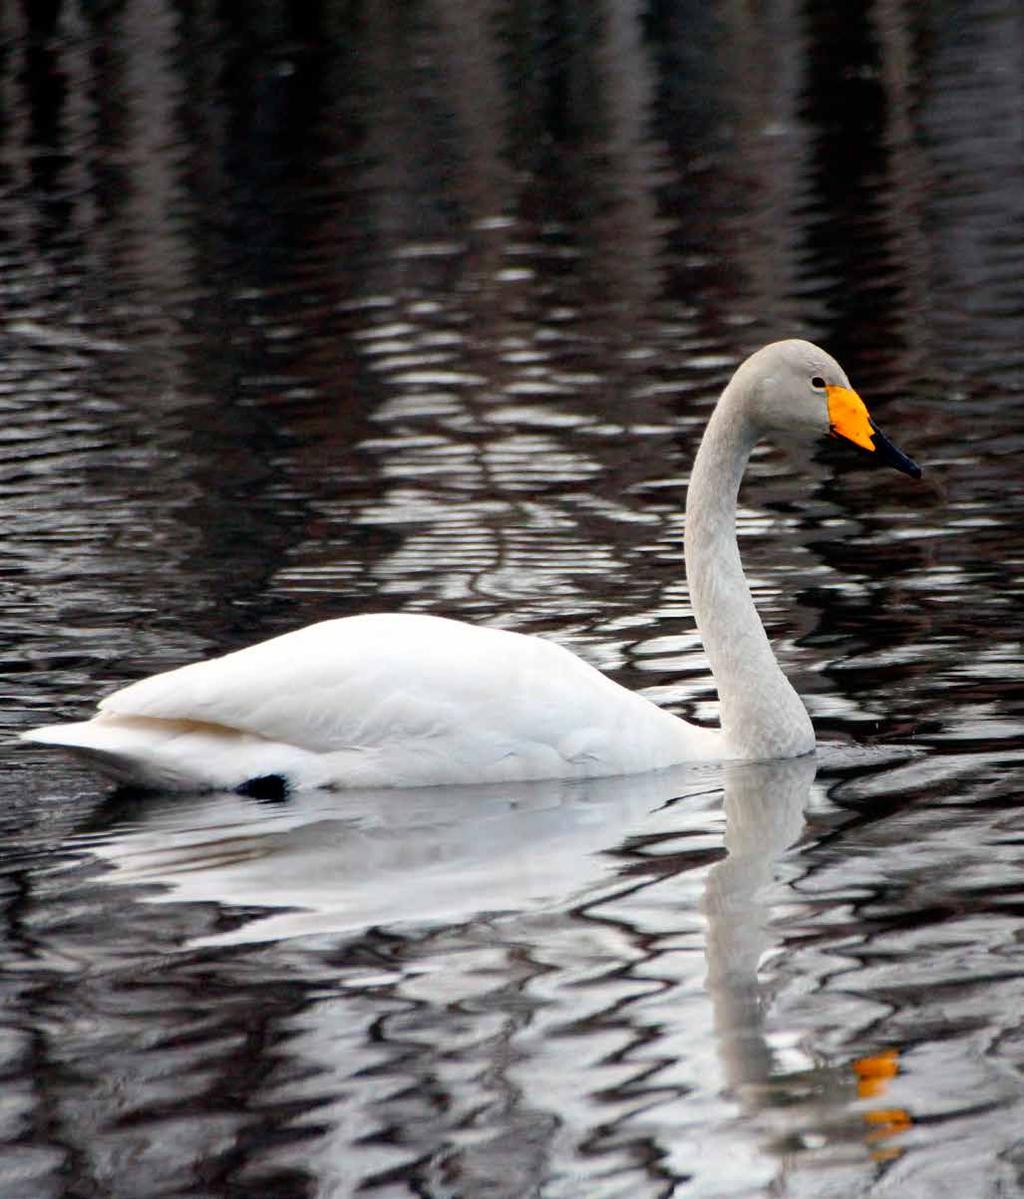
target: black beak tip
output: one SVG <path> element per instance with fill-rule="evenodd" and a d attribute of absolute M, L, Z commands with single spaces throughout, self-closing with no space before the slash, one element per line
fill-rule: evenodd
<path fill-rule="evenodd" d="M 922 471 L 920 466 L 895 446 L 877 427 L 872 424 L 872 440 L 878 460 L 915 479 L 921 479 Z"/>

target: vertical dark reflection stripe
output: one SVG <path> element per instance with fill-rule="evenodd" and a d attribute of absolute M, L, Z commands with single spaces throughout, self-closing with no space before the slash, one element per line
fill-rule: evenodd
<path fill-rule="evenodd" d="M 64 190 L 62 177 L 68 163 L 68 149 L 65 143 L 65 110 L 67 98 L 67 82 L 60 63 L 57 45 L 59 19 L 62 6 L 60 0 L 27 0 L 23 6 L 25 25 L 25 47 L 21 82 L 29 118 L 25 151 L 31 175 L 31 185 L 41 201 L 38 233 L 44 246 L 67 222 L 69 202 Z"/>
<path fill-rule="evenodd" d="M 857 11 L 831 11 L 812 5 L 802 10 L 805 35 L 800 118 L 808 132 L 805 203 L 800 215 L 805 228 L 797 292 L 807 312 L 811 331 L 838 354 L 879 408 L 888 399 L 900 397 L 928 368 L 929 333 L 923 314 L 927 305 L 930 270 L 924 235 L 927 191 L 916 119 L 919 91 L 918 29 L 923 13 L 884 3 Z"/>
<path fill-rule="evenodd" d="M 721 336 L 721 317 L 734 292 L 731 266 L 726 260 L 722 202 L 729 183 L 720 168 L 729 148 L 729 125 L 733 115 L 734 96 L 718 51 L 722 37 L 722 18 L 713 6 L 697 3 L 672 3 L 654 0 L 647 7 L 645 27 L 657 73 L 653 110 L 653 126 L 666 151 L 668 170 L 659 189 L 661 213 L 667 225 L 665 288 L 676 306 L 697 306 L 705 328 L 717 338 Z"/>
<path fill-rule="evenodd" d="M 1019 425 L 1020 405 L 1010 398 L 1019 375 L 1024 339 L 1024 303 L 1020 281 L 1024 267 L 1024 163 L 1021 153 L 1021 131 L 1024 120 L 1024 18 L 1018 6 L 988 0 L 966 9 L 927 6 L 915 19 L 923 68 L 916 121 L 932 167 L 926 209 L 935 268 L 931 281 L 936 358 L 945 369 L 967 379 L 973 411 L 988 425 L 992 417 Z"/>
<path fill-rule="evenodd" d="M 887 99 L 882 82 L 884 48 L 864 9 L 830 9 L 811 4 L 803 9 L 807 30 L 802 116 L 811 130 L 808 163 L 807 225 L 801 293 L 808 306 L 815 309 L 819 334 L 842 361 L 858 367 L 872 351 L 890 354 L 899 345 L 903 299 L 896 247 L 892 246 L 879 196 L 890 167 L 886 143 Z"/>

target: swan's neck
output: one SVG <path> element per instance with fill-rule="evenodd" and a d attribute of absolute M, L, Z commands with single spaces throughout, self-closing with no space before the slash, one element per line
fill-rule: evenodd
<path fill-rule="evenodd" d="M 736 507 L 741 479 L 757 437 L 742 405 L 728 388 L 714 411 L 697 454 L 687 496 L 685 542 L 687 577 L 692 605 L 719 692 L 722 728 L 729 756 L 764 759 L 796 756 L 814 749 L 814 731 L 803 704 L 777 664 L 743 574 L 736 537 Z"/>

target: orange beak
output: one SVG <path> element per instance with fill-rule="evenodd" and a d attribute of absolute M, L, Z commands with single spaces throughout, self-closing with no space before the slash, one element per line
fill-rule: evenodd
<path fill-rule="evenodd" d="M 914 478 L 921 478 L 921 468 L 889 441 L 873 422 L 863 401 L 857 393 L 851 389 L 830 384 L 826 389 L 830 429 L 832 436 L 848 441 L 862 450 L 874 455 L 877 459 Z"/>

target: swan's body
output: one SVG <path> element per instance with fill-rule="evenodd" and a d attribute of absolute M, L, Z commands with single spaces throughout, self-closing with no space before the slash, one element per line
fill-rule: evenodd
<path fill-rule="evenodd" d="M 546 640 L 425 615 L 383 614 L 355 616 L 316 624 L 211 661 L 197 663 L 138 682 L 105 699 L 95 720 L 34 733 L 90 756 L 121 780 L 163 787 L 191 784 L 231 789 L 257 777 L 280 776 L 296 787 L 331 785 L 382 787 L 625 774 L 720 755 L 718 732 L 691 726 L 620 686 L 564 648 Z"/>
<path fill-rule="evenodd" d="M 911 474 L 920 474 L 875 428 L 837 363 L 811 343 L 792 341 L 768 345 L 739 367 L 716 406 L 696 460 L 687 499 L 686 558 L 691 600 L 721 697 L 722 729 L 695 727 L 623 688 L 552 641 L 427 616 L 392 614 L 358 616 L 323 622 L 231 654 L 144 679 L 106 698 L 93 720 L 32 730 L 26 739 L 62 746 L 121 782 L 164 789 L 239 788 L 269 777 L 288 787 L 387 787 L 628 774 L 704 759 L 794 757 L 814 749 L 814 731 L 805 709 L 774 658 L 742 572 L 734 529 L 739 484 L 752 447 L 766 433 L 809 436 L 833 432 Z"/>

